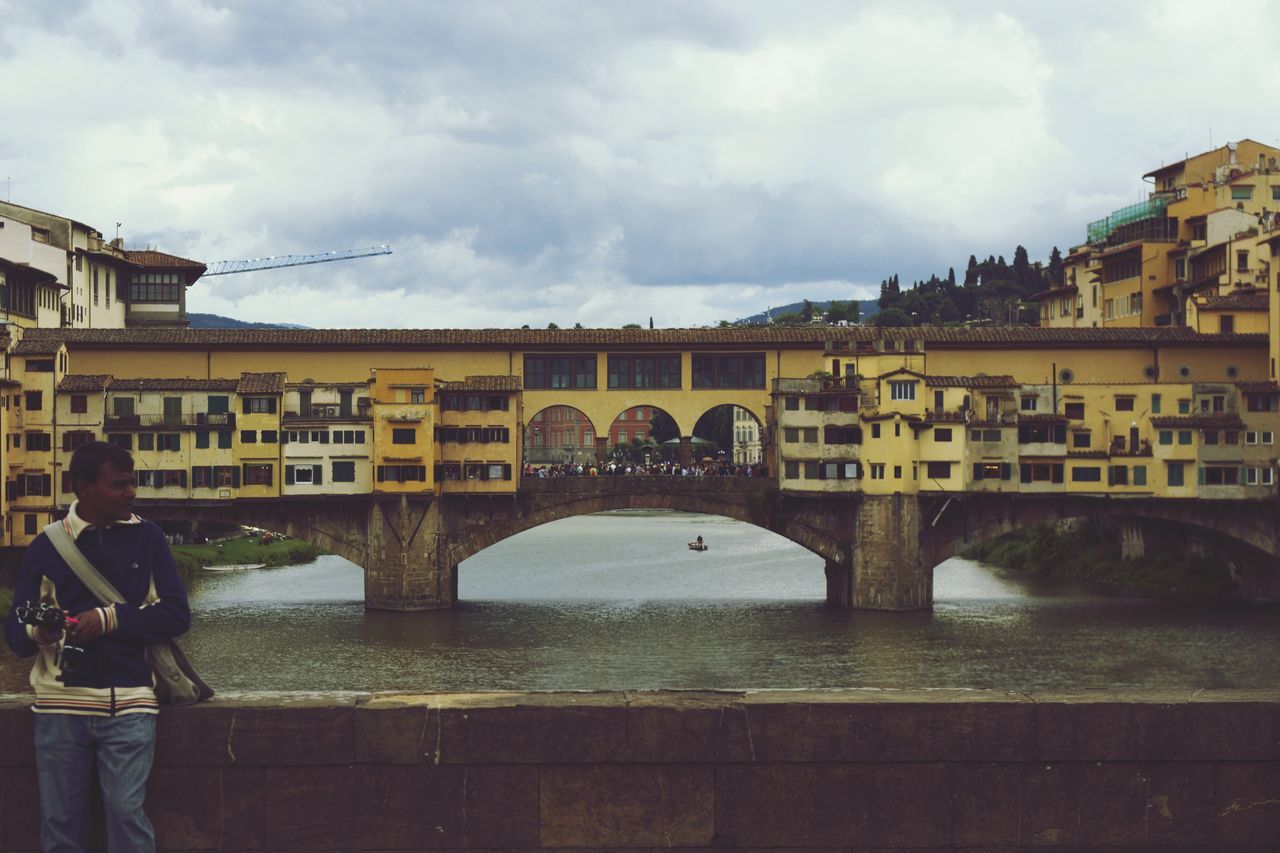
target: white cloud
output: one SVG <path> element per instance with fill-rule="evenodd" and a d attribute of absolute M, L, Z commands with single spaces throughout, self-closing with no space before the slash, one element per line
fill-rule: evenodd
<path fill-rule="evenodd" d="M 1280 124 L 1271 114 L 1280 78 L 1267 59 L 1280 8 L 1262 1 L 1238 4 L 1230 37 L 1206 38 L 1203 4 L 928 2 L 659 2 L 642 4 L 472 2 L 464 4 L 106 0 L 76 4 L 30 4 L 0 0 L 0 74 L 15 84 L 0 91 L 7 132 L 0 142 L 0 178 L 14 177 L 13 200 L 87 221 L 110 233 L 119 220 L 126 238 L 206 261 L 393 244 L 392 257 L 212 279 L 192 290 L 191 309 L 318 326 L 504 326 L 712 323 L 798 300 L 874 296 L 875 282 L 896 271 L 907 281 L 1025 244 L 1035 258 L 1080 241 L 1085 223 L 1139 197 L 1142 171 L 1207 146 L 1210 119 L 1216 142 L 1247 136 L 1275 143 Z"/>

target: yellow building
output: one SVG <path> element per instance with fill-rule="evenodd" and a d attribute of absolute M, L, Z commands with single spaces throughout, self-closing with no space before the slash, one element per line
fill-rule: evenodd
<path fill-rule="evenodd" d="M 1087 226 L 1087 243 L 1073 250 L 1064 260 L 1065 284 L 1037 296 L 1041 325 L 1053 327 L 1190 325 L 1188 299 L 1210 281 L 1214 287 L 1229 281 L 1239 287 L 1242 273 L 1252 287 L 1258 270 L 1252 258 L 1257 230 L 1264 216 L 1275 211 L 1280 199 L 1280 149 L 1244 139 L 1146 173 L 1154 187 L 1145 201 L 1123 207 Z"/>
<path fill-rule="evenodd" d="M 342 383 L 308 381 L 286 384 L 281 439 L 284 462 L 284 495 L 345 494 L 368 494 L 372 489 L 373 425 L 368 383 Z"/>
<path fill-rule="evenodd" d="M 234 389 L 241 406 L 237 421 L 238 440 L 235 444 L 234 464 L 239 467 L 240 479 L 238 496 L 245 498 L 277 497 L 281 494 L 283 475 L 280 437 L 282 404 L 286 376 L 285 372 L 244 372 Z"/>
<path fill-rule="evenodd" d="M 434 491 L 433 444 L 436 402 L 435 371 L 430 368 L 405 368 L 382 367 L 373 369 L 370 394 L 373 437 L 374 491 L 396 493 Z"/>
<path fill-rule="evenodd" d="M 435 489 L 442 494 L 465 493 L 514 493 L 518 486 L 523 455 L 523 426 L 520 377 L 512 375 L 497 376 L 469 376 L 461 381 L 438 383 L 436 390 L 436 428 L 432 429 Z"/>

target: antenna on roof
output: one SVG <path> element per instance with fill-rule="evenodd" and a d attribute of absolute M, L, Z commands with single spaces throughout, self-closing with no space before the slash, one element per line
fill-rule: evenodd
<path fill-rule="evenodd" d="M 6 177 L 6 202 L 11 201 L 11 194 L 12 182 L 13 182 L 11 177 Z"/>

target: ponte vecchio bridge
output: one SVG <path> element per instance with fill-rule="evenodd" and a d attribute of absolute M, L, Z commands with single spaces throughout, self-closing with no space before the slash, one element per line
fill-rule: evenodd
<path fill-rule="evenodd" d="M 908 329 L 770 328 L 677 330 L 31 330 L 10 345 L 9 381 L 29 402 L 19 411 L 0 409 L 22 446 L 7 449 L 11 545 L 72 497 L 63 474 L 69 449 L 88 435 L 130 443 L 142 478 L 140 510 L 151 517 L 234 521 L 280 530 L 346 557 L 365 568 L 368 607 L 411 610 L 448 607 L 456 600 L 457 564 L 489 545 L 544 522 L 605 509 L 666 508 L 724 515 L 774 531 L 825 559 L 829 602 L 839 606 L 898 610 L 931 606 L 932 567 L 960 546 L 1040 521 L 1085 517 L 1116 520 L 1130 551 L 1170 536 L 1191 536 L 1229 554 L 1246 588 L 1259 597 L 1276 597 L 1277 520 L 1274 451 L 1280 389 L 1268 372 L 1268 335 L 1201 335 L 1186 329 Z M 536 414 L 556 406 L 573 406 L 595 426 L 598 447 L 616 413 L 642 405 L 669 413 L 685 448 L 699 416 L 721 404 L 749 411 L 763 425 L 768 477 L 641 477 L 521 478 L 525 429 Z"/>

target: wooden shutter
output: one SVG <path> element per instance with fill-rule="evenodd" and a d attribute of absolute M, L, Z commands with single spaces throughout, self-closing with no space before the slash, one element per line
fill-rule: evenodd
<path fill-rule="evenodd" d="M 313 485 L 321 485 L 323 482 L 323 474 L 322 476 L 323 467 L 320 463 L 312 466 L 313 470 Z"/>
<path fill-rule="evenodd" d="M 295 485 L 295 475 L 294 470 L 295 466 L 291 465 L 285 465 L 285 485 Z"/>
<path fill-rule="evenodd" d="M 975 462 L 973 465 L 973 478 L 975 481 L 979 481 L 983 479 L 983 467 L 982 463 Z"/>

